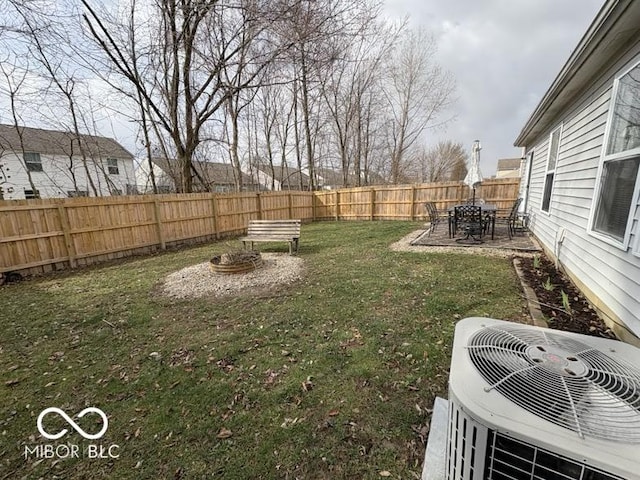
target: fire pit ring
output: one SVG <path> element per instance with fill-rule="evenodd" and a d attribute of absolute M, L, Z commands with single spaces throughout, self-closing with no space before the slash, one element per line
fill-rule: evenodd
<path fill-rule="evenodd" d="M 254 250 L 244 251 L 235 252 L 214 256 L 210 261 L 210 267 L 213 272 L 226 275 L 247 273 L 260 267 L 264 264 L 261 256 L 259 252 Z"/>

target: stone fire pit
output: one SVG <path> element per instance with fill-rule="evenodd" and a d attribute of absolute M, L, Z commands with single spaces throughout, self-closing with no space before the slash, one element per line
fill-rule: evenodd
<path fill-rule="evenodd" d="M 215 256 L 210 261 L 210 267 L 212 272 L 227 275 L 247 273 L 263 266 L 263 261 L 260 252 L 253 250 L 243 251 L 241 250 Z"/>

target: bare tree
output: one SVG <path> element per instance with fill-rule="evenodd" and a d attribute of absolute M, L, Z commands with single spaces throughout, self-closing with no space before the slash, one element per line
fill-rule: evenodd
<path fill-rule="evenodd" d="M 323 84 L 323 93 L 333 125 L 340 162 L 344 186 L 348 185 L 350 178 L 355 178 L 355 185 L 360 186 L 364 176 L 362 175 L 363 165 L 366 165 L 367 147 L 370 143 L 368 122 L 371 118 L 372 99 L 371 92 L 381 95 L 380 82 L 383 60 L 390 52 L 403 26 L 387 26 L 375 20 L 378 12 L 371 8 L 370 14 L 358 35 L 343 39 L 344 43 L 341 49 L 345 53 L 334 61 L 326 80 Z"/>
<path fill-rule="evenodd" d="M 31 171 L 28 167 L 24 159 L 25 152 L 23 130 L 18 112 L 17 101 L 21 89 L 27 75 L 27 70 L 20 71 L 15 65 L 11 65 L 6 61 L 0 63 L 0 69 L 6 81 L 3 89 L 5 94 L 9 97 L 9 104 L 11 111 L 11 118 L 18 137 L 20 151 L 22 158 L 18 159 L 22 162 L 22 166 L 27 174 L 29 185 L 34 193 L 38 191 L 31 175 Z"/>
<path fill-rule="evenodd" d="M 86 12 L 83 16 L 92 36 L 114 70 L 127 81 L 137 94 L 128 93 L 132 98 L 143 97 L 148 119 L 150 119 L 171 139 L 172 152 L 179 162 L 182 176 L 179 191 L 189 193 L 192 189 L 192 159 L 202 139 L 201 135 L 204 125 L 215 117 L 225 105 L 234 105 L 232 111 L 237 112 L 239 92 L 252 87 L 262 71 L 286 44 L 269 45 L 252 58 L 247 57 L 250 45 L 280 13 L 276 7 L 290 8 L 285 2 L 278 2 L 275 7 L 255 0 L 201 2 L 197 0 L 159 0 L 151 7 L 147 5 L 131 9 L 129 25 L 123 27 L 114 16 L 103 10 L 99 12 L 85 0 L 81 0 Z M 138 44 L 137 50 L 132 49 L 132 31 L 141 25 L 140 16 L 150 17 L 149 7 L 159 19 L 158 25 L 147 26 L 147 38 L 157 32 L 145 45 Z M 145 65 L 144 76 L 140 64 Z"/>
<path fill-rule="evenodd" d="M 466 161 L 468 156 L 460 142 L 449 141 L 441 141 L 436 145 L 429 149 L 422 147 L 418 148 L 413 163 L 418 181 L 431 183 L 462 179 L 466 173 Z M 458 178 L 461 174 L 462 178 Z"/>
<path fill-rule="evenodd" d="M 404 161 L 407 153 L 426 129 L 441 126 L 451 119 L 443 117 L 452 100 L 455 84 L 451 75 L 440 68 L 434 61 L 436 49 L 435 40 L 423 31 L 409 31 L 391 58 L 388 73 L 387 100 L 392 119 L 390 127 L 390 181 L 396 184 L 400 179 Z"/>
<path fill-rule="evenodd" d="M 314 189 L 316 176 L 314 171 L 317 163 L 315 147 L 317 142 L 316 136 L 322 129 L 326 123 L 323 110 L 326 106 L 321 95 L 322 84 L 326 80 L 336 61 L 343 56 L 347 38 L 354 38 L 374 15 L 378 4 L 367 0 L 356 0 L 348 2 L 337 0 L 299 0 L 293 4 L 288 16 L 279 20 L 278 29 L 280 37 L 291 39 L 292 44 L 289 59 L 293 75 L 292 100 L 294 107 L 294 143 L 298 148 L 295 153 L 298 169 L 307 171 L 311 180 L 309 188 Z M 303 145 L 304 151 L 299 150 Z"/>

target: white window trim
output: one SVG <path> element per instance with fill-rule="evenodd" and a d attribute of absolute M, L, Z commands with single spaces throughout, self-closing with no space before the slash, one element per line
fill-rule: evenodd
<path fill-rule="evenodd" d="M 633 255 L 637 257 L 640 257 L 640 220 L 638 220 L 637 223 L 636 230 L 634 236 L 635 237 L 634 244 L 632 251 Z"/>
<path fill-rule="evenodd" d="M 594 230 L 594 226 L 596 211 L 596 205 L 600 194 L 603 172 L 605 163 L 612 161 L 619 160 L 640 155 L 640 147 L 626 151 L 607 155 L 608 146 L 609 144 L 615 104 L 621 78 L 640 65 L 640 61 L 636 61 L 633 65 L 616 76 L 612 87 L 602 148 L 597 172 L 594 192 L 590 210 L 589 221 L 587 230 L 588 234 L 601 241 L 625 251 L 629 249 L 634 219 L 635 207 L 639 201 L 640 191 L 640 168 L 638 171 L 635 184 L 630 212 L 627 221 L 624 237 L 622 242 L 618 241 L 610 236 Z M 634 255 L 640 256 L 640 240 L 636 239 L 633 251 Z M 640 221 L 637 229 L 636 236 L 640 236 Z"/>
<path fill-rule="evenodd" d="M 560 148 L 562 139 L 563 127 L 562 123 L 550 132 L 549 136 L 543 184 L 540 207 L 540 212 L 546 215 L 550 215 L 551 211 L 551 203 L 553 196 L 553 192 L 556 182 L 556 173 L 558 165 Z M 552 142 L 552 138 L 555 132 L 559 132 L 558 142 L 555 163 L 554 167 L 551 171 L 549 168 L 549 161 L 551 154 Z M 549 195 L 549 206 L 547 211 L 543 209 L 546 188 L 548 176 L 552 172 L 554 178 Z"/>

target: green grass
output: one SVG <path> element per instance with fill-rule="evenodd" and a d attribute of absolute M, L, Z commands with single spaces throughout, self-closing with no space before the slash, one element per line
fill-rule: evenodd
<path fill-rule="evenodd" d="M 469 255 L 392 252 L 387 246 L 420 226 L 410 222 L 340 222 L 303 225 L 299 256 L 306 262 L 303 281 L 269 295 L 177 301 L 158 296 L 158 286 L 166 274 L 203 261 L 225 249 L 223 242 L 0 287 L 0 367 L 0 478 L 222 478 L 226 479 L 273 478 L 380 478 L 380 472 L 390 471 L 392 478 L 420 478 L 430 408 L 436 395 L 445 395 L 453 331 L 456 321 L 469 315 L 521 320 L 525 308 L 510 260 Z M 109 417 L 109 429 L 101 440 L 86 441 L 72 429 L 62 440 L 46 441 L 39 434 L 35 422 L 42 409 L 57 406 L 72 416 L 88 406 L 100 407 Z M 119 446 L 119 459 L 25 459 L 25 445 L 61 444 Z M 51 434 L 69 425 L 50 414 L 44 423 Z M 94 415 L 77 422 L 88 431 L 98 431 Z M 286 244 L 273 244 L 267 250 L 286 252 Z"/>

